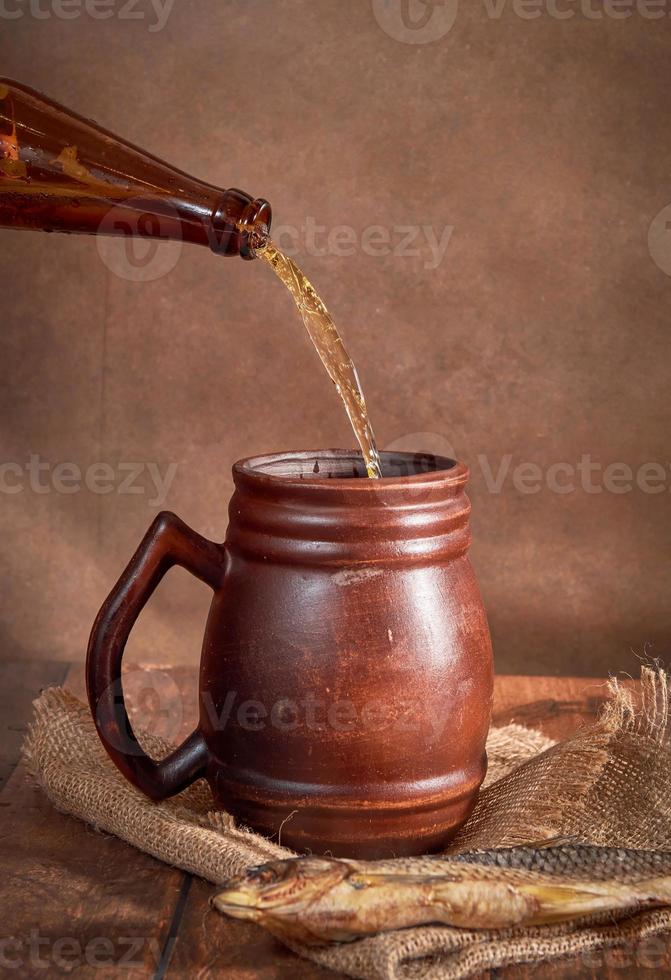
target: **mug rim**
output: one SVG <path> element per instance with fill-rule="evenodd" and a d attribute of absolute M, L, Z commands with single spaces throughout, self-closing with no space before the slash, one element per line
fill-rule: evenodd
<path fill-rule="evenodd" d="M 315 450 L 289 450 L 280 452 L 257 454 L 239 460 L 233 466 L 234 476 L 239 476 L 262 484 L 283 487 L 299 487 L 320 490 L 345 490 L 361 493 L 369 493 L 381 488 L 390 489 L 394 488 L 407 489 L 413 485 L 449 487 L 466 484 L 470 471 L 465 463 L 429 452 L 379 451 L 383 460 L 388 456 L 411 465 L 419 460 L 430 458 L 440 464 L 433 470 L 412 472 L 402 475 L 384 476 L 372 479 L 364 476 L 328 477 L 305 476 L 298 472 L 294 474 L 273 473 L 263 468 L 270 465 L 299 460 L 310 463 L 332 459 L 351 460 L 363 468 L 362 452 L 357 449 L 319 449 Z"/>

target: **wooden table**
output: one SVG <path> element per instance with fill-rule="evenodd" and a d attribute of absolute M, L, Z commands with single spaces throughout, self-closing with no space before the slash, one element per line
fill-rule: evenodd
<path fill-rule="evenodd" d="M 55 810 L 27 779 L 20 761 L 20 743 L 30 718 L 32 700 L 42 687 L 62 683 L 83 698 L 83 666 L 43 662 L 0 663 L 0 701 L 3 735 L 0 753 L 0 813 L 3 820 L 0 845 L 3 875 L 0 902 L 0 976 L 17 977 L 72 975 L 78 978 L 203 978 L 215 975 L 236 978 L 332 980 L 336 975 L 293 955 L 258 926 L 226 919 L 208 908 L 212 885 L 166 866 L 117 839 L 99 832 Z M 605 681 L 598 679 L 500 676 L 496 680 L 494 725 L 515 721 L 559 738 L 569 735 L 581 721 L 589 720 L 606 695 Z M 495 972 L 497 977 L 646 977 L 671 976 L 671 958 L 668 937 L 655 937 L 640 945 L 590 955 L 588 962 L 570 958 L 536 967 L 522 966 Z M 192 728 L 196 705 L 196 670 L 192 667 L 165 668 L 170 683 L 183 702 L 181 728 L 185 732 Z"/>

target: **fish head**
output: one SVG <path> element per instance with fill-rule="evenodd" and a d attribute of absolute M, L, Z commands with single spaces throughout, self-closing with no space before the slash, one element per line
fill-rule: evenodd
<path fill-rule="evenodd" d="M 261 921 L 275 913 L 289 915 L 295 910 L 304 910 L 328 890 L 345 879 L 350 870 L 345 862 L 316 857 L 299 858 L 274 861 L 248 869 L 242 874 L 224 882 L 221 889 L 213 898 L 213 904 L 219 911 L 236 918 Z"/>

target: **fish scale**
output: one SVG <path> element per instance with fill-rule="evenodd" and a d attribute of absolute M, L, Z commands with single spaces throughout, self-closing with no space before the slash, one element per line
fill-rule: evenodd
<path fill-rule="evenodd" d="M 441 854 L 405 859 L 384 860 L 373 862 L 350 862 L 373 874 L 404 874 L 408 873 L 431 875 L 449 873 L 450 867 L 456 863 L 523 871 L 532 871 L 550 875 L 604 881 L 632 881 L 658 875 L 671 874 L 671 852 L 662 852 L 606 847 L 576 843 L 565 843 L 553 846 L 535 845 L 524 845 L 506 848 L 491 848 L 455 854 Z"/>
<path fill-rule="evenodd" d="M 671 874 L 671 853 L 607 847 L 579 844 L 565 844 L 551 847 L 533 847 L 525 846 L 497 849 L 487 849 L 441 858 L 454 862 L 523 870 L 574 878 L 583 877 L 593 880 L 606 881 L 632 881 Z"/>

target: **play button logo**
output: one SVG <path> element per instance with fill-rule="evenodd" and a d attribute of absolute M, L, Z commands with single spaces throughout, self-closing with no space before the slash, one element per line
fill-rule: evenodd
<path fill-rule="evenodd" d="M 398 41 L 410 44 L 426 44 L 444 37 L 450 30 L 455 22 L 458 10 L 458 0 L 372 0 L 373 13 L 379 25 L 389 36 Z"/>

